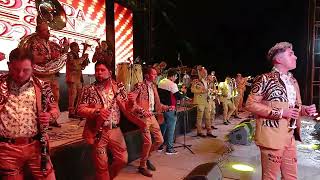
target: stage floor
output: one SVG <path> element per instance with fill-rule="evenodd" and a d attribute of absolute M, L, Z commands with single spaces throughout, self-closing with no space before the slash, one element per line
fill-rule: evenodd
<path fill-rule="evenodd" d="M 261 174 L 260 153 L 254 142 L 247 146 L 243 145 L 231 145 L 227 143 L 225 137 L 230 131 L 234 127 L 245 119 L 232 119 L 232 124 L 227 126 L 222 124 L 222 116 L 217 116 L 215 123 L 218 129 L 213 132 L 219 138 L 203 138 L 195 137 L 196 133 L 194 130 L 186 135 L 186 144 L 192 145 L 191 150 L 196 154 L 193 154 L 187 149 L 181 147 L 176 149 L 179 153 L 176 155 L 166 155 L 162 152 L 153 152 L 151 160 L 155 165 L 157 169 L 154 173 L 153 178 L 148 178 L 137 173 L 137 168 L 139 164 L 139 160 L 132 161 L 127 167 L 123 169 L 119 175 L 115 180 L 126 180 L 130 179 L 137 180 L 178 180 L 182 179 L 194 169 L 198 165 L 209 162 L 220 161 L 219 166 L 222 171 L 223 179 L 244 179 L 261 180 Z M 302 125 L 302 135 L 304 143 L 297 143 L 298 165 L 298 179 L 311 180 L 320 179 L 320 151 L 311 149 L 308 145 L 313 144 L 320 144 L 320 137 L 315 132 L 314 128 L 315 122 L 307 118 L 303 118 Z M 54 128 L 49 131 L 50 138 L 50 149 L 53 151 L 69 144 L 77 143 L 83 141 L 82 136 L 84 121 L 74 120 L 69 120 L 66 112 L 63 112 L 58 122 L 62 123 L 62 128 Z M 254 167 L 254 172 L 246 173 L 241 173 L 231 169 L 229 165 L 235 162 L 239 162 L 250 165 Z M 179 136 L 176 140 L 175 146 L 180 146 L 184 141 L 184 136 Z M 245 118 L 249 113 L 242 113 L 241 116 Z M 234 150 L 228 154 L 230 148 Z"/>

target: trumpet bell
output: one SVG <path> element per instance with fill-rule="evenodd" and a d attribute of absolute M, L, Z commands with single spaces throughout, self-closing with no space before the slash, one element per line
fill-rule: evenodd
<path fill-rule="evenodd" d="M 49 27 L 55 30 L 60 30 L 66 27 L 66 14 L 63 8 L 60 3 L 56 0 L 36 0 L 35 2 L 37 10 L 42 21 L 44 21 L 48 23 Z"/>

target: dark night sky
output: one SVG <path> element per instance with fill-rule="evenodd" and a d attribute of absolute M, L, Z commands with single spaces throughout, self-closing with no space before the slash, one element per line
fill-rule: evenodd
<path fill-rule="evenodd" d="M 268 0 L 264 1 L 254 0 L 213 1 L 205 0 L 200 1 L 180 0 L 155 0 L 154 4 L 156 8 L 154 12 L 153 39 L 154 45 L 153 49 L 154 61 L 165 59 L 169 60 L 169 65 L 174 66 L 180 64 L 177 60 L 177 53 L 181 52 L 181 59 L 185 65 L 192 66 L 197 64 L 201 64 L 211 70 L 215 70 L 220 81 L 227 75 L 234 75 L 239 72 L 245 75 L 254 75 L 269 71 L 271 67 L 265 59 L 266 52 L 277 42 L 282 41 L 288 41 L 293 43 L 295 52 L 298 58 L 298 68 L 294 71 L 299 81 L 303 81 L 306 66 L 305 63 L 307 54 L 307 38 L 308 0 Z"/>

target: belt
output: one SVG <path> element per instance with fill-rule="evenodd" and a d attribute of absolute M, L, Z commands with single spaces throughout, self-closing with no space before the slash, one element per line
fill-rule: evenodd
<path fill-rule="evenodd" d="M 24 137 L 12 138 L 0 137 L 0 142 L 2 142 L 18 145 L 24 145 L 29 144 L 36 140 L 39 140 L 39 138 L 37 135 L 33 137 Z"/>

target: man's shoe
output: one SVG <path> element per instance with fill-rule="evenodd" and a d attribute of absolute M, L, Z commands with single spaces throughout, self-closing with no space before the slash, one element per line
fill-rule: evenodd
<path fill-rule="evenodd" d="M 178 154 L 178 152 L 172 148 L 173 149 L 167 149 L 165 153 L 167 155 L 173 155 Z"/>
<path fill-rule="evenodd" d="M 156 167 L 152 164 L 150 160 L 147 160 L 146 164 L 148 169 L 154 171 L 156 171 Z"/>
<path fill-rule="evenodd" d="M 212 129 L 219 129 L 214 126 L 211 126 Z"/>
<path fill-rule="evenodd" d="M 138 168 L 138 172 L 145 176 L 150 177 L 152 177 L 152 174 L 148 169 L 140 167 Z"/>
<path fill-rule="evenodd" d="M 227 122 L 228 124 L 232 124 L 231 123 L 228 119 Z"/>
<path fill-rule="evenodd" d="M 224 121 L 223 123 L 224 125 L 228 125 L 230 124 L 226 121 Z"/>
<path fill-rule="evenodd" d="M 164 149 L 164 145 L 162 145 L 164 144 L 160 145 L 157 151 L 158 152 L 162 152 Z"/>
<path fill-rule="evenodd" d="M 60 128 L 62 126 L 56 121 L 52 122 L 54 123 L 50 123 L 50 126 L 56 127 Z"/>
<path fill-rule="evenodd" d="M 209 137 L 216 138 L 218 137 L 210 133 L 206 135 Z"/>

